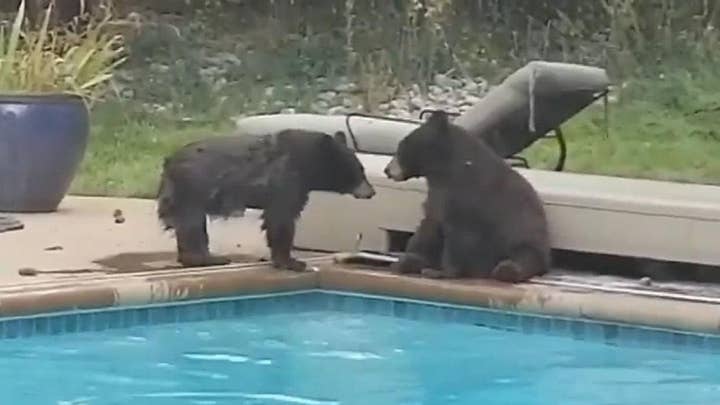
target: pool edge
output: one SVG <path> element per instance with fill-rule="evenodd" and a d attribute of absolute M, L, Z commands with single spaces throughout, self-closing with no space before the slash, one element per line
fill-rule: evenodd
<path fill-rule="evenodd" d="M 626 294 L 524 283 L 512 285 L 489 280 L 430 280 L 417 277 L 397 275 L 381 271 L 351 269 L 335 265 L 321 269 L 319 285 L 320 289 L 391 296 L 418 300 L 525 313 L 640 326 L 698 333 L 715 334 L 720 333 L 720 305 L 671 299 L 636 296 Z"/>
<path fill-rule="evenodd" d="M 277 271 L 267 265 L 239 266 L 230 265 L 214 269 L 179 269 L 174 272 L 147 272 L 140 275 L 129 275 L 125 277 L 102 277 L 89 280 L 60 280 L 39 285 L 16 286 L 8 291 L 0 290 L 0 318 L 27 316 L 76 310 L 84 310 L 134 306 L 245 295 L 274 293 L 313 289 L 317 288 L 317 274 L 313 272 L 298 273 Z"/>
<path fill-rule="evenodd" d="M 382 271 L 345 267 L 333 263 L 329 256 L 313 261 L 318 270 L 301 273 L 274 270 L 266 264 L 259 264 L 208 269 L 179 269 L 175 271 L 150 272 L 124 277 L 101 277 L 90 280 L 51 280 L 42 284 L 0 289 L 0 318 L 28 316 L 67 311 L 135 306 L 183 301 L 317 289 L 377 295 L 449 304 L 586 320 L 618 323 L 699 333 L 716 334 L 720 331 L 720 305 L 671 299 L 633 296 L 625 294 L 532 284 L 509 285 L 488 280 L 466 280 L 444 281 L 397 275 Z"/>

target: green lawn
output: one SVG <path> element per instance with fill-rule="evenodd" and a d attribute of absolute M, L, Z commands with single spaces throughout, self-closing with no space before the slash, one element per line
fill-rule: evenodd
<path fill-rule="evenodd" d="M 572 172 L 602 174 L 618 176 L 701 183 L 720 184 L 720 143 L 714 130 L 716 120 L 705 122 L 698 118 L 684 116 L 677 111 L 662 109 L 657 106 L 638 103 L 628 106 L 611 106 L 609 136 L 605 136 L 602 109 L 594 106 L 576 116 L 565 125 L 564 132 L 568 146 L 568 157 L 565 170 Z M 534 145 L 525 153 L 531 162 L 543 167 L 553 167 L 557 154 L 555 140 L 545 140 Z"/>
<path fill-rule="evenodd" d="M 209 123 L 205 122 L 185 123 L 150 117 L 137 114 L 124 114 L 120 105 L 100 106 L 94 111 L 90 139 L 85 157 L 71 188 L 71 194 L 80 195 L 135 197 L 153 198 L 156 192 L 160 173 L 164 157 L 178 147 L 196 138 L 222 132 L 232 128 L 230 120 Z"/>
<path fill-rule="evenodd" d="M 591 106 L 568 121 L 564 127 L 569 152 L 566 171 L 702 183 L 720 184 L 720 134 L 717 128 L 720 117 L 720 95 L 717 91 L 720 81 L 711 75 L 695 76 L 683 73 L 669 78 L 636 81 L 626 88 L 621 101 L 610 105 L 609 137 L 605 136 L 603 107 L 598 105 Z M 227 117 L 218 116 L 199 122 L 189 122 L 130 112 L 123 104 L 112 104 L 97 107 L 93 112 L 92 134 L 86 157 L 72 187 L 72 194 L 147 197 L 154 197 L 161 166 L 164 156 L 183 144 L 195 138 L 232 129 L 232 121 Z M 524 153 L 534 167 L 553 167 L 556 157 L 556 146 L 553 140 L 537 142 Z"/>

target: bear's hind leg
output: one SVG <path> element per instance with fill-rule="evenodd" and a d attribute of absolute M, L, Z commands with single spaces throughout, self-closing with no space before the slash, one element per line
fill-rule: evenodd
<path fill-rule="evenodd" d="M 223 257 L 211 255 L 209 251 L 209 241 L 207 231 L 205 213 L 201 210 L 187 210 L 178 218 L 174 219 L 174 223 L 177 247 L 178 261 L 185 267 L 213 266 L 229 264 L 230 260 Z"/>
<path fill-rule="evenodd" d="M 440 267 L 443 239 L 441 224 L 434 220 L 426 217 L 422 219 L 420 224 L 408 242 L 405 252 L 399 260 L 390 267 L 391 271 L 401 274 L 420 274 L 423 269 Z"/>
<path fill-rule="evenodd" d="M 507 259 L 503 260 L 495 266 L 491 274 L 492 279 L 509 283 L 518 283 L 526 281 L 536 276 L 540 276 L 548 272 L 549 268 L 549 255 L 543 254 L 538 248 L 532 247 L 524 246 L 514 250 Z"/>

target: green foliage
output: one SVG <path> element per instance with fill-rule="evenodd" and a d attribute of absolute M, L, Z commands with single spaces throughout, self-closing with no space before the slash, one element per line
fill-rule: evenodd
<path fill-rule="evenodd" d="M 53 1 L 46 11 L 40 28 L 36 30 L 22 30 L 25 19 L 25 1 L 22 0 L 10 31 L 6 32 L 5 27 L 0 27 L 0 91 L 31 93 L 63 92 L 76 94 L 91 102 L 103 94 L 115 68 L 124 62 L 122 36 L 107 33 L 105 29 L 111 18 L 109 14 L 98 22 L 92 21 L 78 33 L 67 29 L 50 29 L 49 25 Z"/>
<path fill-rule="evenodd" d="M 128 43 L 130 79 L 122 83 L 130 95 L 98 105 L 93 120 L 93 134 L 88 155 L 72 191 L 81 193 L 143 196 L 153 196 L 163 155 L 187 141 L 231 126 L 230 116 L 278 111 L 284 103 L 303 113 L 318 92 L 331 89 L 337 76 L 347 76 L 361 87 L 357 96 L 369 111 L 413 83 L 425 87 L 436 73 L 484 78 L 494 84 L 531 59 L 539 59 L 583 63 L 607 68 L 615 82 L 617 102 L 610 105 L 610 137 L 606 139 L 602 111 L 594 106 L 569 120 L 564 128 L 569 148 L 568 171 L 720 184 L 720 135 L 716 129 L 720 114 L 717 71 L 719 1 L 705 0 L 299 0 L 249 1 L 193 0 L 190 7 L 182 7 L 183 15 L 144 20 L 138 36 Z M 552 167 L 556 151 L 554 141 L 541 141 L 525 152 L 534 167 Z M 179 2 L 127 0 L 145 9 Z M 217 63 L 220 55 L 233 55 L 237 60 L 231 63 Z M 319 77 L 327 78 L 326 85 L 315 80 Z M 222 74 L 207 74 L 218 67 Z"/>

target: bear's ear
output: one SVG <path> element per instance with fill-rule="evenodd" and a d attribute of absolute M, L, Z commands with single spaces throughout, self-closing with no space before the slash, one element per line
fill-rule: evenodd
<path fill-rule="evenodd" d="M 447 129 L 448 125 L 449 125 L 448 116 L 446 112 L 442 110 L 438 110 L 433 112 L 432 112 L 430 116 L 427 121 L 427 124 L 437 130 L 443 131 Z"/>
<path fill-rule="evenodd" d="M 347 139 L 345 133 L 341 131 L 338 131 L 334 133 L 333 138 L 334 140 L 343 146 L 347 147 Z"/>

